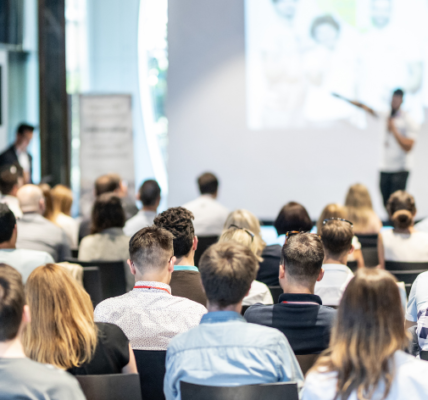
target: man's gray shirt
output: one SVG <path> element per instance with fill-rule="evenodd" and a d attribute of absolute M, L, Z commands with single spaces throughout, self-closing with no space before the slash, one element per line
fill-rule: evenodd
<path fill-rule="evenodd" d="M 66 258 L 71 256 L 69 241 L 65 232 L 60 228 L 42 216 L 36 213 L 24 213 L 23 217 L 17 221 L 18 235 L 16 246 L 17 248 L 44 251 L 50 254 L 55 261 L 58 262 L 62 261 Z"/>

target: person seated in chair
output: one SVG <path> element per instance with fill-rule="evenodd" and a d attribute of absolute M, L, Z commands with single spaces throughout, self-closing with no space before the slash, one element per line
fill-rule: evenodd
<path fill-rule="evenodd" d="M 17 197 L 17 192 L 19 188 L 23 185 L 24 181 L 22 168 L 18 164 L 16 165 L 14 164 L 3 167 L 0 171 L 0 185 L 1 197 L 0 202 L 8 205 L 11 210 L 14 214 L 17 219 L 21 218 L 23 214 L 19 204 L 19 201 Z"/>
<path fill-rule="evenodd" d="M 95 321 L 116 324 L 121 328 L 130 341 L 131 347 L 135 350 L 166 350 L 171 339 L 176 335 L 198 325 L 202 317 L 207 311 L 205 307 L 195 302 L 185 298 L 173 296 L 169 285 L 174 267 L 175 259 L 173 251 L 173 235 L 164 229 L 153 226 L 138 231 L 131 239 L 129 243 L 129 251 L 130 257 L 128 264 L 132 274 L 135 278 L 135 285 L 132 291 L 121 296 L 110 298 L 97 305 L 94 313 Z"/>
<path fill-rule="evenodd" d="M 321 229 L 321 239 L 324 247 L 325 257 L 323 264 L 324 275 L 322 280 L 315 285 L 315 294 L 319 296 L 322 300 L 323 304 L 330 306 L 338 306 L 347 285 L 354 275 L 347 265 L 348 255 L 352 253 L 353 249 L 352 241 L 354 236 L 352 223 L 348 221 L 338 218 L 330 218 L 324 220 Z"/>
<path fill-rule="evenodd" d="M 55 400 L 82 400 L 86 399 L 76 379 L 66 372 L 49 365 L 42 364 L 31 360 L 26 357 L 21 339 L 25 327 L 30 321 L 30 311 L 26 301 L 21 275 L 15 269 L 8 265 L 0 264 L 0 390 L 0 399 L 32 399 Z"/>
<path fill-rule="evenodd" d="M 170 284 L 173 295 L 187 298 L 206 306 L 207 301 L 205 293 L 203 289 L 198 268 L 194 265 L 194 256 L 198 244 L 198 240 L 194 232 L 193 221 L 193 214 L 189 211 L 182 207 L 175 207 L 165 211 L 155 218 L 154 225 L 164 229 L 173 234 L 174 237 L 173 242 L 175 262 Z"/>
<path fill-rule="evenodd" d="M 299 365 L 286 338 L 275 329 L 246 323 L 245 319 L 240 315 L 243 300 L 256 276 L 259 262 L 251 249 L 235 242 L 227 242 L 214 244 L 203 254 L 199 267 L 208 302 L 208 313 L 203 316 L 200 325 L 172 339 L 168 347 L 166 362 L 166 373 L 164 383 L 164 392 L 167 400 L 181 400 L 180 381 L 212 386 L 233 386 L 291 381 L 303 385 L 303 376 Z"/>
<path fill-rule="evenodd" d="M 279 268 L 279 281 L 284 293 L 279 298 L 279 303 L 272 306 L 253 305 L 246 311 L 244 317 L 249 322 L 275 328 L 282 332 L 287 338 L 296 355 L 316 354 L 322 352 L 328 347 L 332 325 L 336 314 L 336 310 L 322 305 L 322 301 L 320 297 L 314 294 L 315 283 L 322 280 L 324 272 L 322 266 L 324 255 L 324 249 L 320 238 L 316 235 L 308 233 L 298 233 L 288 238 L 282 249 L 282 256 L 283 260 Z"/>

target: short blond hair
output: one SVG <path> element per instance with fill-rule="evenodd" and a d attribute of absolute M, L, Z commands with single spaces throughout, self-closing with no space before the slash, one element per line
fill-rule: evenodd
<path fill-rule="evenodd" d="M 71 214 L 71 209 L 73 201 L 73 195 L 71 189 L 63 185 L 57 184 L 51 191 L 53 205 L 54 215 L 58 216 L 59 212 L 64 214 L 69 215 Z"/>

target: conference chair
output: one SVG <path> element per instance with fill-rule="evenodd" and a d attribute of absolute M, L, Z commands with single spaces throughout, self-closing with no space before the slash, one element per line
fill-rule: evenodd
<path fill-rule="evenodd" d="M 407 293 L 408 295 L 412 284 L 419 274 L 428 270 L 428 262 L 405 262 L 385 261 L 385 269 L 392 273 L 396 277 L 399 282 L 403 281 L 405 284 Z"/>
<path fill-rule="evenodd" d="M 275 304 L 277 304 L 279 301 L 279 297 L 282 293 L 283 295 L 283 289 L 280 287 L 282 286 L 270 286 L 268 287 L 271 293 L 274 303 Z"/>
<path fill-rule="evenodd" d="M 106 375 L 77 375 L 76 377 L 87 400 L 121 400 L 125 399 L 130 400 L 142 400 L 138 374 L 108 374 Z"/>
<path fill-rule="evenodd" d="M 424 350 L 426 351 L 421 350 L 423 351 L 420 351 L 420 359 L 423 360 L 428 361 L 428 351 Z"/>
<path fill-rule="evenodd" d="M 243 317 L 245 313 L 248 308 L 252 306 L 247 305 L 246 306 L 242 306 L 241 313 L 241 314 Z"/>
<path fill-rule="evenodd" d="M 213 244 L 217 243 L 217 242 L 219 238 L 218 236 L 198 236 L 198 246 L 195 252 L 194 258 L 195 266 L 198 266 L 200 258 L 207 248 L 211 246 Z"/>
<path fill-rule="evenodd" d="M 87 267 L 83 269 L 83 285 L 86 291 L 90 296 L 94 308 L 103 300 L 100 273 L 99 267 Z"/>
<path fill-rule="evenodd" d="M 166 370 L 165 366 L 166 358 L 166 351 L 138 350 L 134 350 L 141 389 L 141 393 L 143 400 L 164 400 L 165 398 L 163 390 L 163 383 Z"/>
<path fill-rule="evenodd" d="M 122 295 L 126 293 L 126 282 L 124 261 L 120 260 L 121 261 L 94 261 L 86 262 L 74 259 L 67 259 L 67 261 L 79 264 L 84 268 L 95 266 L 99 268 L 103 300 L 108 298 Z"/>
<path fill-rule="evenodd" d="M 357 261 L 348 261 L 347 264 L 348 268 L 350 268 L 352 272 L 355 272 L 358 268 L 358 266 Z"/>
<path fill-rule="evenodd" d="M 296 355 L 297 360 L 301 368 L 303 375 L 307 375 L 306 374 L 309 370 L 314 365 L 318 358 L 319 358 L 320 354 L 307 354 L 303 355 Z"/>
<path fill-rule="evenodd" d="M 78 259 L 76 258 L 78 258 L 78 249 L 71 249 L 71 254 L 72 258 Z"/>
<path fill-rule="evenodd" d="M 379 264 L 377 246 L 378 236 L 376 233 L 371 235 L 356 235 L 358 239 L 361 244 L 361 250 L 363 255 L 364 261 L 366 267 L 375 267 Z"/>
<path fill-rule="evenodd" d="M 276 383 L 253 385 L 246 385 L 230 387 L 206 386 L 193 384 L 182 381 L 180 382 L 181 398 L 183 400 L 266 400 L 299 400 L 298 391 L 296 383 Z"/>

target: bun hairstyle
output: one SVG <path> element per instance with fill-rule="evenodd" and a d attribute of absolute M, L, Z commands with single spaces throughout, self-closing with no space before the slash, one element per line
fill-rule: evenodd
<path fill-rule="evenodd" d="M 416 213 L 416 209 L 414 197 L 408 193 L 400 190 L 393 193 L 390 197 L 387 203 L 387 209 L 390 218 L 393 223 L 394 228 L 401 229 L 405 229 L 410 227 L 413 223 L 413 218 Z"/>

